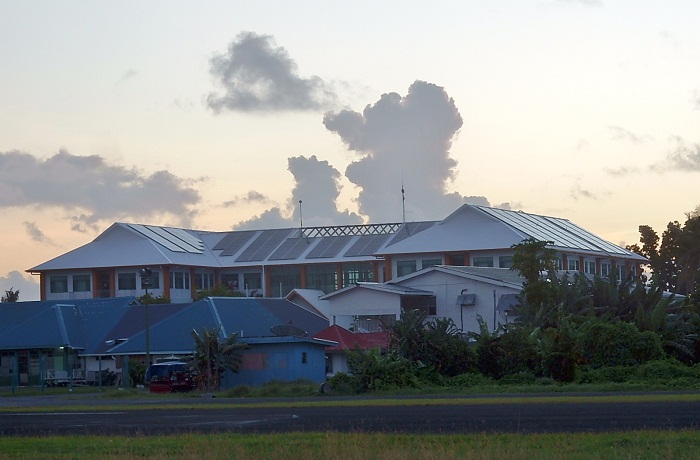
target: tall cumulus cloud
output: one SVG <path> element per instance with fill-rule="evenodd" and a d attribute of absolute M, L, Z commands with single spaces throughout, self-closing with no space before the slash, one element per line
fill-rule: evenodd
<path fill-rule="evenodd" d="M 284 48 L 276 46 L 273 37 L 269 35 L 259 35 L 252 32 L 242 32 L 228 47 L 227 53 L 215 55 L 210 62 L 210 73 L 222 88 L 223 93 L 210 93 L 207 98 L 207 105 L 216 112 L 225 110 L 245 112 L 282 111 L 305 111 L 326 109 L 336 100 L 332 87 L 317 76 L 305 78 L 298 75 L 297 65 Z"/>
<path fill-rule="evenodd" d="M 288 170 L 292 173 L 295 183 L 290 199 L 282 206 L 274 207 L 255 217 L 236 226 L 237 229 L 256 228 L 298 227 L 302 218 L 304 227 L 332 225 L 349 225 L 362 223 L 362 218 L 358 215 L 347 210 L 343 211 L 337 211 L 337 200 L 340 194 L 340 172 L 324 160 L 319 160 L 315 155 L 308 158 L 303 156 L 292 157 L 288 159 Z M 298 209 L 301 204 L 301 216 Z"/>
<path fill-rule="evenodd" d="M 404 97 L 394 92 L 383 94 L 376 103 L 366 106 L 362 113 L 349 110 L 326 113 L 323 122 L 327 129 L 339 135 L 349 149 L 362 157 L 348 166 L 345 174 L 350 181 L 361 188 L 357 201 L 360 213 L 369 217 L 370 221 L 377 222 L 395 219 L 402 208 L 400 191 L 403 183 L 406 194 L 406 206 L 407 220 L 421 220 L 443 218 L 465 202 L 488 205 L 485 197 L 467 197 L 455 192 L 447 193 L 447 187 L 454 179 L 457 162 L 449 156 L 453 140 L 464 123 L 454 101 L 441 86 L 418 80 L 412 84 Z"/>

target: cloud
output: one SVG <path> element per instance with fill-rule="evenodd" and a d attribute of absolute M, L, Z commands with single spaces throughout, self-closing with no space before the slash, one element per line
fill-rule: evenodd
<path fill-rule="evenodd" d="M 700 92 L 696 91 L 695 91 L 692 98 L 692 104 L 694 108 L 695 109 L 700 110 Z"/>
<path fill-rule="evenodd" d="M 607 126 L 613 133 L 612 140 L 625 140 L 630 141 L 635 144 L 640 144 L 651 138 L 648 136 L 640 136 L 629 131 L 621 127 L 617 126 Z"/>
<path fill-rule="evenodd" d="M 325 109 L 329 108 L 336 98 L 330 85 L 318 77 L 301 78 L 298 74 L 297 65 L 284 48 L 277 47 L 271 35 L 259 35 L 252 32 L 245 32 L 238 35 L 235 41 L 229 44 L 228 53 L 214 56 L 210 61 L 210 72 L 223 88 L 224 94 L 210 93 L 207 98 L 207 105 L 217 113 L 225 109 L 233 111 L 247 112 L 264 111 L 303 111 Z"/>
<path fill-rule="evenodd" d="M 236 229 L 257 228 L 298 227 L 303 222 L 304 227 L 335 225 L 348 225 L 359 224 L 363 222 L 360 216 L 347 210 L 343 211 L 337 211 L 337 200 L 340 194 L 340 173 L 326 161 L 320 161 L 315 155 L 308 158 L 301 156 L 288 158 L 288 169 L 294 177 L 295 185 L 292 191 L 291 197 L 284 206 L 269 209 L 260 215 L 236 225 Z M 301 202 L 301 216 L 298 210 Z"/>
<path fill-rule="evenodd" d="M 235 197 L 228 201 L 224 202 L 223 206 L 227 208 L 232 207 L 243 204 L 260 203 L 267 203 L 270 201 L 268 197 L 263 194 L 253 190 L 251 190 L 244 195 Z"/>
<path fill-rule="evenodd" d="M 667 154 L 664 160 L 655 164 L 650 166 L 649 169 L 656 172 L 661 173 L 668 171 L 695 172 L 700 172 L 700 144 L 693 144 L 689 146 L 686 143 L 681 137 L 677 136 L 673 137 L 676 143 L 675 148 Z"/>
<path fill-rule="evenodd" d="M 28 222 L 24 221 L 23 224 L 27 232 L 32 240 L 39 242 L 43 242 L 50 243 L 50 241 L 42 231 L 38 227 L 35 222 Z"/>
<path fill-rule="evenodd" d="M 621 166 L 614 169 L 607 169 L 608 174 L 615 176 L 622 177 L 634 174 L 638 174 L 641 170 L 637 167 L 631 166 Z"/>
<path fill-rule="evenodd" d="M 131 68 L 130 68 L 118 79 L 117 83 L 118 85 L 123 83 L 130 79 L 135 78 L 138 74 L 138 73 L 135 69 Z"/>
<path fill-rule="evenodd" d="M 40 288 L 38 282 L 33 281 L 32 278 L 26 276 L 18 271 L 11 271 L 5 276 L 0 276 L 0 294 L 5 295 L 5 291 L 10 290 L 19 290 L 19 301 L 31 301 L 40 299 Z"/>
<path fill-rule="evenodd" d="M 67 212 L 76 230 L 83 231 L 86 225 L 93 228 L 100 221 L 110 221 L 128 218 L 144 218 L 159 214 L 171 215 L 180 225 L 188 225 L 195 213 L 192 209 L 200 200 L 199 194 L 193 187 L 193 181 L 180 178 L 166 171 L 158 171 L 150 175 L 145 175 L 137 169 L 108 164 L 105 159 L 97 155 L 85 156 L 76 156 L 62 150 L 55 155 L 43 160 L 19 151 L 0 152 L 0 208 L 33 206 L 62 208 Z"/>
<path fill-rule="evenodd" d="M 576 185 L 572 187 L 570 191 L 570 195 L 573 199 L 577 201 L 581 198 L 586 199 L 597 200 L 598 198 L 594 193 L 581 187 L 580 184 L 576 184 Z"/>
<path fill-rule="evenodd" d="M 465 202 L 488 205 L 488 200 L 480 196 L 467 197 L 455 192 L 447 194 L 447 187 L 454 180 L 457 162 L 450 157 L 449 149 L 463 122 L 454 102 L 442 87 L 422 81 L 416 81 L 410 87 L 405 98 L 396 93 L 383 94 L 374 105 L 367 105 L 362 113 L 349 110 L 326 113 L 323 122 L 327 129 L 339 135 L 348 148 L 362 157 L 348 166 L 345 174 L 350 181 L 361 188 L 357 201 L 361 214 L 369 217 L 371 222 L 385 222 L 402 216 L 402 189 L 405 189 L 406 220 L 422 220 L 443 218 Z"/>

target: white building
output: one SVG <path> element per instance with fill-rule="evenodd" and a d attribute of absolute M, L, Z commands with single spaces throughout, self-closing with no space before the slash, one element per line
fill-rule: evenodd
<path fill-rule="evenodd" d="M 620 275 L 636 272 L 647 259 L 600 238 L 565 219 L 465 204 L 441 221 L 215 232 L 116 222 L 91 242 L 32 268 L 27 271 L 40 276 L 41 300 L 62 300 L 143 295 L 147 288 L 152 295 L 165 297 L 174 303 L 190 302 L 198 291 L 221 283 L 248 296 L 284 297 L 295 289 L 324 292 L 331 302 L 316 304 L 335 311 L 330 313 L 342 326 L 351 326 L 346 317 L 395 315 L 403 302 L 430 302 L 425 298 L 434 297 L 435 315 L 452 317 L 458 325 L 471 329 L 476 312 L 499 321 L 499 299 L 518 290 L 513 271 L 505 270 L 512 266 L 513 246 L 528 238 L 551 242 L 548 246 L 557 251 L 559 269 L 606 276 L 616 266 Z M 353 301 L 355 312 L 343 306 L 348 291 L 359 285 L 363 287 L 351 296 L 368 294 L 373 305 Z M 457 306 L 457 295 L 476 295 L 476 305 Z M 144 284 L 138 273 L 145 267 L 152 269 L 151 285 Z"/>

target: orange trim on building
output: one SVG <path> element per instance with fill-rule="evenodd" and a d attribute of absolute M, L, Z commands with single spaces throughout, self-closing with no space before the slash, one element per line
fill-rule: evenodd
<path fill-rule="evenodd" d="M 307 274 L 306 265 L 301 265 L 299 266 L 300 280 L 300 288 L 302 289 L 306 289 L 307 283 L 307 277 L 306 279 Z"/>
<path fill-rule="evenodd" d="M 391 280 L 392 278 L 392 260 L 390 256 L 385 256 L 385 262 L 384 273 L 385 277 L 383 281 L 385 282 Z"/>
<path fill-rule="evenodd" d="M 196 295 L 196 281 L 195 277 L 196 275 L 196 271 L 194 267 L 193 267 L 191 268 L 190 269 L 190 277 L 191 281 L 190 283 L 191 299 L 195 299 L 196 298 L 195 293 Z"/>
<path fill-rule="evenodd" d="M 263 267 L 265 290 L 264 288 L 265 293 L 264 297 L 271 297 L 271 275 L 269 267 L 267 270 Z"/>
<path fill-rule="evenodd" d="M 39 274 L 40 278 L 39 280 L 40 286 L 40 298 L 42 301 L 46 300 L 46 277 L 43 271 Z"/>

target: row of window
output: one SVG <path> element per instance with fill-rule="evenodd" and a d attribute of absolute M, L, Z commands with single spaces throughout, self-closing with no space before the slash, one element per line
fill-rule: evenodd
<path fill-rule="evenodd" d="M 306 288 L 316 289 L 328 293 L 339 289 L 338 272 L 334 264 L 306 266 Z M 301 269 L 297 266 L 292 267 L 270 267 L 270 281 L 273 296 L 283 296 L 301 285 Z M 84 292 L 92 291 L 90 274 L 84 275 L 53 275 L 49 277 L 49 289 L 51 293 Z M 116 273 L 116 289 L 120 291 L 135 291 L 139 289 L 160 289 L 160 272 L 153 270 L 150 277 L 150 283 L 135 272 L 126 272 Z M 220 282 L 233 291 L 255 292 L 262 290 L 262 273 L 243 273 L 241 287 L 239 274 L 220 274 Z M 358 282 L 375 281 L 373 264 L 369 263 L 344 264 L 341 272 L 343 287 Z M 190 290 L 191 278 L 190 271 L 170 271 L 170 289 Z M 195 290 L 206 290 L 215 286 L 216 281 L 213 273 L 195 273 L 193 277 Z M 439 259 L 429 261 L 434 265 L 440 263 Z"/>
<path fill-rule="evenodd" d="M 438 265 L 442 263 L 441 259 L 425 259 L 420 261 L 422 265 L 418 268 L 418 260 L 401 260 L 396 262 L 396 271 L 397 277 L 401 277 L 431 266 Z M 493 256 L 475 256 L 471 258 L 471 265 L 475 267 L 494 267 L 496 259 L 500 268 L 507 268 L 509 269 L 513 267 L 513 256 L 498 256 L 497 258 Z M 567 260 L 567 271 L 581 271 L 580 263 L 580 259 L 572 257 Z M 596 275 L 596 262 L 593 260 L 584 260 L 584 272 L 588 274 Z M 604 277 L 612 275 L 612 264 L 608 262 L 604 262 L 600 264 L 600 275 Z M 617 276 L 618 280 L 624 278 L 625 274 L 624 270 L 624 266 L 617 265 Z M 562 259 L 556 259 L 557 270 L 564 270 Z M 453 256 L 451 264 L 458 265 L 455 261 Z"/>

